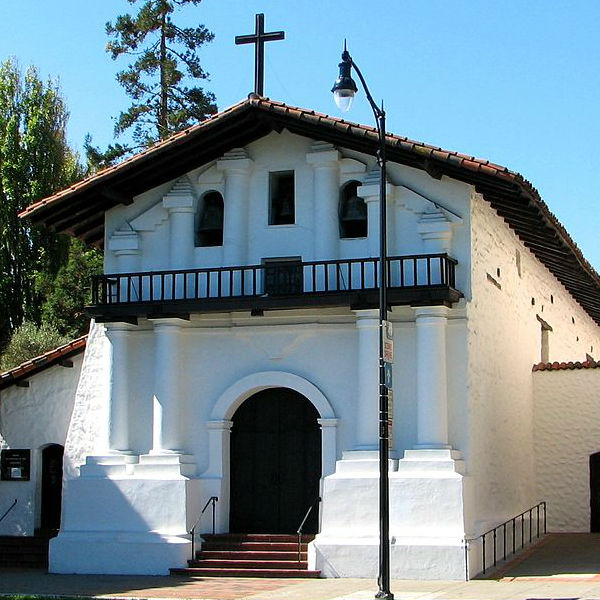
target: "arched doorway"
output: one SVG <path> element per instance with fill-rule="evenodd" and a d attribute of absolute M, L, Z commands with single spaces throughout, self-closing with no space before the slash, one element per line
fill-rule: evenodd
<path fill-rule="evenodd" d="M 317 421 L 319 414 L 310 401 L 298 392 L 285 388 L 270 388 L 259 392 L 244 401 L 234 414 L 231 435 L 230 474 L 230 531 L 246 533 L 295 533 L 307 509 L 318 497 L 321 472 L 321 431 Z M 318 511 L 314 509 L 304 528 L 305 533 L 317 533 Z"/>
<path fill-rule="evenodd" d="M 590 455 L 589 460 L 590 492 L 590 532 L 595 533 L 600 532 L 600 452 Z"/>
<path fill-rule="evenodd" d="M 41 506 L 41 520 L 40 524 L 42 529 L 51 530 L 57 530 L 60 528 L 61 510 L 62 490 L 63 458 L 64 448 L 60 445 L 52 444 L 43 449 L 42 453 Z"/>

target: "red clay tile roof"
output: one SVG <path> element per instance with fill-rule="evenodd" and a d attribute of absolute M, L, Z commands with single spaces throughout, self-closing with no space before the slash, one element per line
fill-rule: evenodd
<path fill-rule="evenodd" d="M 161 154 L 167 149 L 175 147 L 187 140 L 220 124 L 246 108 L 253 107 L 265 112 L 291 118 L 295 120 L 325 126 L 343 133 L 370 139 L 375 145 L 378 140 L 377 128 L 354 123 L 313 111 L 294 107 L 265 98 L 258 97 L 245 100 L 211 117 L 204 121 L 166 139 L 116 165 L 107 168 L 53 195 L 34 203 L 21 213 L 20 217 L 35 217 L 40 213 L 42 208 L 57 204 L 109 179 L 113 174 L 126 172 L 148 159 Z M 486 160 L 437 147 L 396 135 L 386 134 L 387 142 L 391 147 L 412 153 L 450 163 L 454 166 L 477 172 L 481 172 L 511 181 L 516 177 L 523 178 L 517 173 L 513 173 L 506 168 Z"/>
<path fill-rule="evenodd" d="M 201 123 L 158 143 L 149 149 L 30 206 L 20 214 L 57 231 L 63 231 L 82 238 L 88 244 L 103 245 L 105 211 L 119 204 L 131 204 L 135 195 L 181 176 L 192 169 L 217 159 L 226 151 L 243 146 L 273 131 L 287 131 L 372 155 L 378 150 L 378 136 L 376 128 L 350 122 L 313 111 L 301 109 L 260 97 L 250 97 Z M 532 252 L 558 279 L 596 322 L 600 325 L 600 276 L 588 262 L 562 225 L 548 208 L 533 185 L 520 174 L 487 160 L 447 150 L 400 136 L 386 134 L 388 160 L 424 170 L 434 177 L 447 176 L 473 185 L 515 232 Z"/>
<path fill-rule="evenodd" d="M 532 371 L 554 371 L 565 370 L 588 369 L 600 368 L 600 361 L 587 360 L 582 362 L 577 361 L 575 362 L 557 362 L 539 363 L 534 365 Z"/>
<path fill-rule="evenodd" d="M 7 371 L 0 373 L 0 389 L 6 388 L 30 377 L 37 373 L 61 362 L 84 351 L 88 336 L 84 335 L 39 356 L 31 359 Z"/>

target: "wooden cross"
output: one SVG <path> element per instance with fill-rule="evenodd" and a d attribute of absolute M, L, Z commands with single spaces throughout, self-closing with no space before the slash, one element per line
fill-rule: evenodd
<path fill-rule="evenodd" d="M 265 33 L 264 28 L 264 13 L 256 14 L 255 34 L 236 36 L 235 41 L 236 45 L 252 43 L 255 44 L 255 93 L 260 96 L 263 96 L 264 88 L 264 42 L 282 40 L 286 37 L 284 31 L 271 32 Z"/>

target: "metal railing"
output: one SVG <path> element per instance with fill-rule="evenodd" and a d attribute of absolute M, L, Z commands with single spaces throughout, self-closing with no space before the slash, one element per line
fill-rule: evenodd
<path fill-rule="evenodd" d="M 218 502 L 218 496 L 211 496 L 204 506 L 197 520 L 194 525 L 191 529 L 189 533 L 191 537 L 191 548 L 192 560 L 196 559 L 195 558 L 195 532 L 198 525 L 209 505 L 212 505 L 212 535 L 216 534 L 215 533 L 215 518 L 216 502 Z"/>
<path fill-rule="evenodd" d="M 319 495 L 311 504 L 308 509 L 297 530 L 298 540 L 297 551 L 298 559 L 298 563 L 301 564 L 301 550 L 302 532 L 305 524 L 314 507 L 321 502 L 321 498 Z"/>
<path fill-rule="evenodd" d="M 14 499 L 14 501 L 10 507 L 8 508 L 0 518 L 0 522 L 13 510 L 16 505 L 17 505 L 18 501 L 17 499 Z"/>
<path fill-rule="evenodd" d="M 266 295 L 274 296 L 371 290 L 379 289 L 378 258 L 359 258 L 355 259 L 303 262 L 299 261 L 275 261 L 257 265 L 196 269 L 111 274 L 93 276 L 92 283 L 92 305 L 99 306 L 134 303 L 257 297 Z M 396 256 L 388 258 L 388 284 L 390 289 L 401 288 L 455 287 L 455 268 L 457 261 L 445 254 Z"/>
<path fill-rule="evenodd" d="M 481 541 L 482 549 L 482 574 L 485 574 L 488 567 L 487 558 L 489 543 L 492 543 L 492 566 L 496 568 L 499 556 L 505 561 L 507 557 L 513 555 L 519 550 L 525 547 L 526 541 L 531 544 L 534 538 L 539 539 L 541 530 L 545 535 L 547 531 L 547 503 L 543 501 L 475 538 L 465 538 L 464 542 L 465 554 L 465 570 L 466 580 L 469 581 L 468 555 L 470 543 Z M 501 551 L 498 555 L 498 547 L 501 543 Z M 490 542 L 486 541 L 491 537 Z"/>

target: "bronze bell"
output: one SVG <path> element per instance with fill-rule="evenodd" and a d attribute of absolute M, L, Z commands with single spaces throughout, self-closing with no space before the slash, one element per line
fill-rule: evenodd
<path fill-rule="evenodd" d="M 207 203 L 203 212 L 200 225 L 199 230 L 203 231 L 218 230 L 223 228 L 223 216 L 220 208 L 215 202 L 207 202 Z"/>
<path fill-rule="evenodd" d="M 294 216 L 294 213 L 292 199 L 288 194 L 282 198 L 281 203 L 281 210 L 279 216 L 282 218 L 289 218 Z"/>
<path fill-rule="evenodd" d="M 367 208 L 363 199 L 353 194 L 347 201 L 345 205 L 342 217 L 342 221 L 346 222 L 353 221 L 362 221 L 366 219 L 367 215 Z"/>

